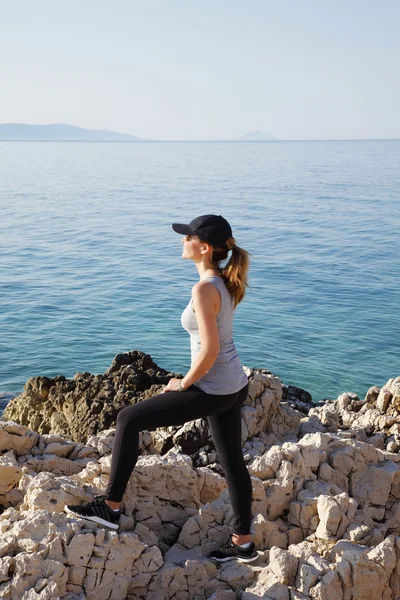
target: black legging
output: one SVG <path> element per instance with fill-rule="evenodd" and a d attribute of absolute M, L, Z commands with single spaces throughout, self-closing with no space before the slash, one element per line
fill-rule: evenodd
<path fill-rule="evenodd" d="M 181 425 L 188 421 L 208 417 L 211 433 L 221 465 L 224 469 L 235 519 L 233 533 L 241 535 L 250 534 L 252 494 L 251 480 L 243 459 L 241 439 L 241 407 L 248 395 L 248 383 L 239 392 L 226 395 L 210 395 L 193 385 L 183 392 L 173 391 L 161 393 L 122 410 L 118 413 L 116 434 L 113 446 L 110 478 L 106 493 L 109 500 L 117 502 L 121 501 L 138 456 L 140 431 L 175 425 Z"/>

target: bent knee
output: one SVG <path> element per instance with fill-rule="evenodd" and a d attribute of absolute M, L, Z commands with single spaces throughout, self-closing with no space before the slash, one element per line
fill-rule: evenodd
<path fill-rule="evenodd" d="M 134 406 L 127 406 L 120 411 L 117 416 L 117 425 L 125 425 L 129 422 L 134 419 L 135 415 Z"/>

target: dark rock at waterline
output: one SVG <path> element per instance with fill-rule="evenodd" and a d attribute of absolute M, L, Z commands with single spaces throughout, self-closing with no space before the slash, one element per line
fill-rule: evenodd
<path fill-rule="evenodd" d="M 3 412 L 10 400 L 16 396 L 17 395 L 11 392 L 0 392 L 0 419 Z"/>
<path fill-rule="evenodd" d="M 76 373 L 72 380 L 66 378 L 62 375 L 58 375 L 54 378 L 42 377 L 32 377 L 27 380 L 22 393 L 9 401 L 3 415 L 3 419 L 13 420 L 41 434 L 53 433 L 77 442 L 85 442 L 92 435 L 98 432 L 115 426 L 117 415 L 121 409 L 159 393 L 172 377 L 180 377 L 175 373 L 169 372 L 157 366 L 149 355 L 139 351 L 131 351 L 126 353 L 116 355 L 110 366 L 104 374 L 94 375 L 88 372 Z"/>
<path fill-rule="evenodd" d="M 285 402 L 289 404 L 291 408 L 293 408 L 306 415 L 308 415 L 309 410 L 315 406 L 312 401 L 312 397 L 310 393 L 303 389 L 292 385 L 287 386 L 283 384 L 283 391 L 282 402 Z"/>
<path fill-rule="evenodd" d="M 22 393 L 10 401 L 4 412 L 4 418 L 15 421 L 41 434 L 55 434 L 74 441 L 85 443 L 89 437 L 101 431 L 115 427 L 118 413 L 122 409 L 159 393 L 172 377 L 177 377 L 181 375 L 159 368 L 149 355 L 137 350 L 125 353 L 117 354 L 104 374 L 94 375 L 88 372 L 76 373 L 73 379 L 68 379 L 62 375 L 58 375 L 54 378 L 42 377 L 32 377 L 26 382 Z M 184 453 L 194 457 L 207 443 L 214 450 L 210 437 L 207 420 L 197 420 L 181 426 L 157 429 L 153 436 L 155 447 L 162 455 L 175 445 Z M 257 379 L 270 377 L 276 388 L 280 388 L 280 402 L 283 388 L 285 394 L 282 400 L 305 415 L 312 406 L 311 395 L 303 389 L 292 386 L 282 386 L 281 382 L 267 369 L 249 369 L 248 377 Z M 256 383 L 257 395 L 267 383 Z"/>

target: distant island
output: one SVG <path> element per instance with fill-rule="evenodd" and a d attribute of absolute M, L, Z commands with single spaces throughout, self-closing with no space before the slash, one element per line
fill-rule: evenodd
<path fill-rule="evenodd" d="M 88 142 L 143 142 L 160 141 L 140 138 L 135 136 L 116 132 L 104 129 L 96 130 L 79 127 L 61 123 L 42 125 L 37 125 L 17 123 L 5 123 L 0 125 L 0 141 L 62 141 L 69 142 L 73 141 Z M 223 140 L 219 139 L 207 141 L 227 141 L 231 142 L 254 141 L 271 141 L 277 139 L 260 131 L 252 131 L 239 138 Z"/>
<path fill-rule="evenodd" d="M 45 125 L 35 125 L 15 123 L 9 123 L 5 124 L 0 124 L 0 141 L 140 141 L 140 138 L 131 135 L 119 133 L 105 129 L 99 130 L 92 130 L 60 123 Z"/>

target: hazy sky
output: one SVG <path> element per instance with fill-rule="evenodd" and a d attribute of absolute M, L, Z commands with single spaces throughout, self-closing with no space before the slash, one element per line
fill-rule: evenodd
<path fill-rule="evenodd" d="M 2 0 L 0 24 L 0 122 L 50 123 L 59 122 L 90 128 L 104 128 L 152 139 L 221 139 L 238 137 L 252 130 L 260 130 L 280 139 L 400 138 L 400 2 L 396 0 L 201 0 L 108 0 L 70 0 L 63 2 L 52 0 Z"/>

